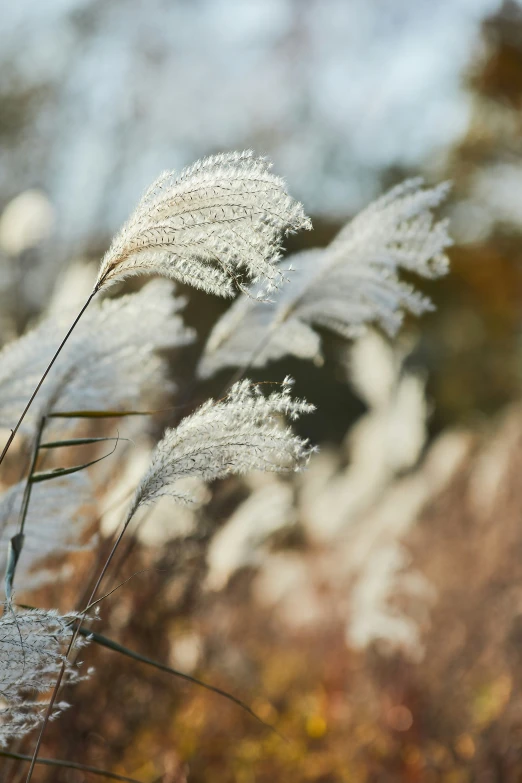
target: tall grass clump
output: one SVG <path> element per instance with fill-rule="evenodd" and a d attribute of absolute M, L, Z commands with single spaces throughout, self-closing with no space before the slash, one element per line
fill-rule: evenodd
<path fill-rule="evenodd" d="M 200 485 L 256 470 L 283 473 L 304 469 L 315 449 L 284 422 L 313 412 L 313 406 L 291 395 L 291 379 L 268 391 L 244 377 L 250 367 L 260 367 L 287 354 L 313 360 L 321 351 L 320 326 L 351 340 L 373 322 L 394 336 L 406 312 L 419 315 L 432 307 L 431 302 L 400 277 L 402 270 L 432 279 L 447 272 L 447 222 L 434 219 L 433 212 L 447 193 L 446 185 L 426 189 L 420 180 L 410 180 L 391 190 L 350 222 L 327 248 L 298 253 L 281 266 L 282 241 L 285 234 L 312 227 L 300 204 L 289 196 L 282 180 L 271 174 L 269 162 L 248 152 L 218 155 L 199 162 L 178 174 L 166 171 L 151 185 L 103 258 L 94 287 L 79 313 L 52 314 L 0 353 L 0 424 L 12 430 L 0 458 L 4 459 L 19 432 L 28 461 L 23 477 L 11 482 L 0 500 L 0 526 L 4 548 L 5 598 L 0 627 L 0 744 L 4 748 L 39 727 L 26 780 L 31 780 L 48 720 L 67 708 L 59 699 L 61 685 L 96 675 L 79 667 L 75 651 L 89 640 L 188 679 L 195 679 L 138 655 L 98 633 L 90 621 L 103 596 L 101 587 L 130 524 L 141 511 L 165 495 L 181 506 L 195 503 Z M 197 337 L 183 320 L 184 298 L 177 294 L 176 282 L 222 297 L 238 297 L 212 329 L 190 389 L 183 389 L 187 415 L 165 431 L 131 497 L 114 541 L 107 554 L 97 533 L 82 521 L 89 498 L 107 487 L 107 470 L 146 428 L 146 414 L 165 405 L 179 389 L 165 353 L 176 354 Z M 18 604 L 17 593 L 53 579 L 53 569 L 39 571 L 42 558 L 87 547 L 99 553 L 97 570 L 84 586 L 75 611 L 64 612 Z M 219 398 L 200 403 L 198 383 L 226 366 L 237 368 L 236 377 Z M 108 287 L 135 275 L 158 276 L 135 293 L 103 299 Z M 124 435 L 107 424 L 116 419 L 126 428 Z M 83 460 L 76 457 L 84 448 L 89 454 Z M 235 697 L 221 693 L 250 710 Z"/>

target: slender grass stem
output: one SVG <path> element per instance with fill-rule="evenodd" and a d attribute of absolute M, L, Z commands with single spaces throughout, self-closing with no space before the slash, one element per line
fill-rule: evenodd
<path fill-rule="evenodd" d="M 73 769 L 125 783 L 141 783 L 135 779 L 95 767 L 75 762 L 70 761 L 46 758 L 38 758 L 37 763 L 41 765 L 64 768 L 69 769 Z M 31 761 L 31 756 L 28 755 L 0 750 L 0 756 L 21 761 Z"/>
<path fill-rule="evenodd" d="M 13 428 L 0 456 L 0 464 L 2 463 L 15 437 L 17 432 L 33 402 L 37 394 L 55 362 L 76 326 L 93 298 L 97 292 L 95 289 L 90 295 L 75 319 L 59 346 L 37 385 L 23 411 L 14 428 Z"/>
<path fill-rule="evenodd" d="M 80 627 L 86 616 L 87 609 L 85 609 L 77 622 L 76 628 L 71 638 L 52 693 L 39 734 L 32 758 L 29 770 L 26 779 L 26 783 L 30 781 L 36 764 L 38 760 L 38 756 L 45 730 L 51 716 L 65 672 L 66 667 L 66 663 L 78 636 Z M 87 602 L 87 606 L 93 603 L 95 597 L 99 587 L 108 569 L 116 551 L 127 529 L 132 518 L 132 514 L 129 514 L 120 532 L 98 577 Z"/>

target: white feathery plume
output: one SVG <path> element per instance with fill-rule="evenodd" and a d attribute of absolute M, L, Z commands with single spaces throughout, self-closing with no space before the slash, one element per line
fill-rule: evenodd
<path fill-rule="evenodd" d="M 5 606 L 3 615 L 0 619 L 0 746 L 5 746 L 9 740 L 25 735 L 42 721 L 49 703 L 44 699 L 38 698 L 38 694 L 46 693 L 53 687 L 65 659 L 64 651 L 72 636 L 71 622 L 77 615 L 71 614 L 63 616 L 52 610 L 31 610 L 14 613 L 11 607 Z M 71 663 L 67 661 L 66 668 L 70 682 L 76 682 L 82 678 Z M 56 715 L 69 705 L 61 703 L 56 706 Z M 79 638 L 76 647 L 85 646 L 85 641 Z"/>
<path fill-rule="evenodd" d="M 198 369 L 199 377 L 209 377 L 225 366 L 260 367 L 289 353 L 304 359 L 312 358 L 320 353 L 321 340 L 313 328 L 299 318 L 292 306 L 303 284 L 307 284 L 323 261 L 324 251 L 315 249 L 300 252 L 291 256 L 291 282 L 278 292 L 271 302 L 257 302 L 254 296 L 241 295 L 221 317 L 215 325 L 207 341 Z M 292 317 L 279 318 L 278 313 L 292 313 Z"/>
<path fill-rule="evenodd" d="M 182 171 L 178 177 L 172 172 L 165 172 L 147 190 L 131 218 L 115 238 L 102 262 L 94 288 L 45 366 L 22 411 L 11 418 L 15 425 L 6 424 L 12 430 L 0 455 L 1 464 L 44 382 L 97 292 L 117 281 L 136 274 L 152 274 L 166 276 L 222 296 L 233 296 L 235 286 L 245 291 L 243 278 L 249 282 L 263 284 L 267 292 L 277 289 L 284 280 L 284 274 L 276 263 L 280 254 L 282 236 L 302 228 L 311 228 L 310 220 L 305 216 L 302 206 L 287 194 L 283 181 L 269 173 L 269 162 L 248 152 L 230 153 L 207 158 Z"/>
<path fill-rule="evenodd" d="M 254 297 L 241 296 L 217 323 L 208 341 L 199 369 L 200 376 L 208 377 L 224 366 L 261 366 L 288 353 L 304 358 L 312 358 L 320 352 L 320 338 L 312 327 L 326 327 L 347 338 L 359 336 L 371 322 L 376 322 L 390 335 L 395 334 L 402 322 L 405 310 L 417 315 L 433 308 L 430 300 L 399 278 L 400 269 L 415 272 L 424 278 L 435 278 L 447 273 L 448 263 L 445 250 L 450 244 L 446 220 L 434 221 L 432 211 L 448 193 L 448 184 L 423 189 L 421 179 L 411 179 L 399 185 L 371 204 L 342 229 L 333 242 L 324 250 L 305 251 L 292 257 L 292 284 L 276 294 L 272 303 L 257 303 Z"/>
<path fill-rule="evenodd" d="M 207 555 L 208 572 L 205 582 L 207 589 L 220 590 L 225 586 L 231 575 L 246 566 L 257 566 L 262 562 L 266 553 L 263 549 L 272 536 L 278 531 L 295 523 L 294 492 L 292 485 L 278 480 L 268 483 L 255 490 L 234 512 L 223 527 L 218 530 L 211 540 Z"/>
<path fill-rule="evenodd" d="M 167 362 L 156 353 L 162 350 L 182 347 L 193 342 L 196 332 L 185 326 L 180 312 L 187 301 L 182 297 L 173 297 L 173 283 L 165 280 L 152 280 L 137 293 L 102 302 L 98 308 L 94 307 L 72 337 L 72 350 L 77 350 L 87 343 L 88 361 L 78 360 L 54 406 L 63 411 L 86 408 L 93 409 L 138 405 L 158 394 L 160 387 L 163 394 L 175 391 L 175 385 L 166 379 Z"/>
<path fill-rule="evenodd" d="M 81 544 L 82 535 L 90 518 L 89 509 L 92 502 L 92 487 L 86 471 L 60 477 L 48 482 L 34 484 L 24 526 L 25 541 L 16 572 L 17 590 L 31 589 L 57 579 L 57 570 L 45 571 L 45 558 L 69 551 L 78 551 L 95 546 L 96 536 Z M 18 519 L 25 487 L 25 480 L 7 489 L 0 497 L 0 572 L 5 573 L 9 541 L 18 532 Z"/>
<path fill-rule="evenodd" d="M 172 282 L 154 279 L 138 293 L 93 304 L 79 324 L 61 353 L 46 384 L 41 390 L 24 425 L 26 430 L 34 430 L 35 422 L 52 404 L 54 410 L 105 409 L 140 406 L 153 390 L 168 388 L 165 378 L 166 364 L 155 352 L 160 349 L 182 346 L 192 341 L 194 333 L 185 327 L 179 312 L 184 304 L 184 299 L 172 297 Z M 6 346 L 0 353 L 0 426 L 10 427 L 54 353 L 58 335 L 63 331 L 63 323 L 70 319 L 62 314 L 47 319 L 20 339 Z"/>
<path fill-rule="evenodd" d="M 299 416 L 314 411 L 313 405 L 290 397 L 291 379 L 285 379 L 281 390 L 264 397 L 259 387 L 246 380 L 235 384 L 222 401 L 209 400 L 193 414 L 185 418 L 177 428 L 168 430 L 156 448 L 149 468 L 137 488 L 128 516 L 129 521 L 140 506 L 154 501 L 164 495 L 171 495 L 180 503 L 190 503 L 193 497 L 176 484 L 181 479 L 195 478 L 209 481 L 254 470 L 281 472 L 299 470 L 306 464 L 313 449 L 308 442 L 296 436 L 289 427 L 282 426 L 280 419 L 282 415 L 294 420 Z"/>
<path fill-rule="evenodd" d="M 134 213 L 115 238 L 102 262 L 94 291 L 131 275 L 150 274 L 167 276 L 217 295 L 232 297 L 237 287 L 243 288 L 243 278 L 254 282 L 261 281 L 268 291 L 278 288 L 285 278 L 275 262 L 279 259 L 281 236 L 300 229 L 312 227 L 301 206 L 288 195 L 283 181 L 269 172 L 270 164 L 265 158 L 255 157 L 251 151 L 218 155 L 206 158 L 185 169 L 178 175 L 171 171 L 164 172 L 144 194 Z"/>

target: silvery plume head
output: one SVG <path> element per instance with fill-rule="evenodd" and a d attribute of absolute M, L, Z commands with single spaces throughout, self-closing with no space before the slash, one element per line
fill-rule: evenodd
<path fill-rule="evenodd" d="M 101 264 L 94 290 L 99 290 L 130 275 L 145 274 L 161 275 L 178 280 L 217 295 L 228 297 L 233 296 L 238 287 L 243 288 L 243 281 L 260 281 L 267 291 L 279 288 L 285 277 L 276 263 L 280 254 L 282 236 L 299 229 L 312 227 L 301 206 L 288 195 L 283 181 L 269 172 L 270 162 L 247 152 L 218 155 L 206 158 L 185 169 L 178 175 L 170 171 L 163 173 L 144 194 L 134 213 L 115 238 Z"/>
<path fill-rule="evenodd" d="M 294 434 L 291 428 L 282 424 L 281 417 L 287 417 L 293 420 L 314 410 L 314 406 L 290 396 L 291 379 L 286 379 L 280 390 L 264 396 L 259 387 L 246 380 L 235 383 L 225 398 L 219 401 L 209 400 L 194 413 L 183 420 L 177 428 L 168 430 L 156 448 L 149 468 L 138 486 L 128 515 L 129 520 L 139 507 L 164 495 L 171 495 L 180 503 L 191 503 L 192 497 L 186 490 L 186 480 L 180 489 L 179 480 L 196 479 L 209 481 L 254 470 L 283 472 L 299 470 L 305 465 L 314 449 L 304 440 Z"/>
<path fill-rule="evenodd" d="M 165 280 L 152 280 L 137 293 L 93 303 L 71 336 L 57 360 L 52 373 L 41 390 L 24 424 L 25 429 L 31 431 L 37 418 L 51 408 L 58 411 L 146 406 L 156 403 L 159 389 L 163 392 L 173 391 L 166 378 L 166 363 L 158 352 L 164 349 L 184 346 L 193 340 L 193 331 L 184 326 L 180 311 L 184 305 L 184 299 L 173 296 L 173 283 Z M 45 319 L 34 329 L 19 339 L 7 345 L 0 353 L 0 426 L 11 426 L 54 353 L 57 337 L 71 320 L 71 313 L 59 312 Z"/>
<path fill-rule="evenodd" d="M 11 607 L 4 607 L 5 611 L 0 620 L 0 746 L 5 746 L 9 740 L 23 736 L 41 722 L 49 703 L 38 696 L 51 690 L 64 660 L 65 648 L 72 636 L 72 623 L 76 615 L 61 615 L 52 610 L 28 610 L 14 613 Z M 81 679 L 77 669 L 68 661 L 66 665 L 69 682 L 75 682 Z M 66 703 L 59 703 L 56 708 L 55 715 L 67 707 Z M 75 646 L 86 644 L 81 638 Z"/>
<path fill-rule="evenodd" d="M 397 332 L 407 311 L 417 316 L 433 308 L 430 300 L 401 278 L 401 270 L 413 272 L 424 278 L 436 278 L 447 273 L 448 261 L 445 250 L 451 244 L 446 220 L 435 220 L 433 212 L 447 194 L 448 184 L 426 189 L 420 179 L 411 179 L 398 185 L 371 204 L 344 227 L 328 248 L 303 251 L 288 258 L 292 268 L 291 284 L 276 292 L 269 303 L 257 302 L 254 293 L 240 296 L 216 324 L 208 340 L 199 368 L 199 374 L 205 378 L 225 366 L 262 366 L 289 353 L 309 360 L 321 354 L 321 339 L 316 327 L 324 327 L 346 338 L 359 337 L 370 323 L 376 323 L 391 336 Z"/>

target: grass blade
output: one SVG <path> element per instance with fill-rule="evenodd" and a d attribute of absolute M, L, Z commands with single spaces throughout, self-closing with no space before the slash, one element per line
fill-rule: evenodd
<path fill-rule="evenodd" d="M 12 598 L 14 577 L 17 565 L 23 546 L 25 537 L 23 533 L 16 533 L 10 540 L 8 547 L 7 561 L 5 577 L 5 591 L 7 603 L 10 603 Z"/>
<path fill-rule="evenodd" d="M 93 437 L 89 438 L 79 438 L 66 440 L 45 442 L 40 444 L 39 449 L 49 449 L 79 445 L 84 445 L 108 441 L 124 440 L 126 441 L 130 440 L 126 438 L 110 437 Z"/>
<path fill-rule="evenodd" d="M 241 708 L 263 725 L 284 739 L 276 729 L 257 715 L 246 703 L 228 692 L 207 683 L 187 674 L 135 652 L 104 636 L 83 627 L 79 627 L 79 633 L 83 636 L 100 645 L 164 672 L 182 679 L 193 684 L 198 685 L 227 699 Z"/>
<path fill-rule="evenodd" d="M 132 416 L 153 415 L 157 411 L 140 411 L 96 410 L 75 410 L 77 411 L 55 412 L 48 414 L 49 418 L 107 418 Z"/>
<path fill-rule="evenodd" d="M 53 471 L 36 473 L 32 474 L 29 479 L 31 483 L 36 483 L 54 479 L 62 476 L 69 475 L 89 467 L 105 459 L 113 454 L 118 444 L 119 438 L 117 438 L 114 448 L 109 453 L 102 456 L 89 462 L 69 468 L 58 468 L 51 470 Z"/>
<path fill-rule="evenodd" d="M 65 768 L 74 769 L 103 777 L 124 783 L 142 783 L 133 778 L 113 773 L 109 771 L 75 762 L 63 760 L 44 758 L 39 757 L 36 761 L 36 764 Z M 33 758 L 28 755 L 0 750 L 0 756 L 16 760 L 30 762 Z"/>

